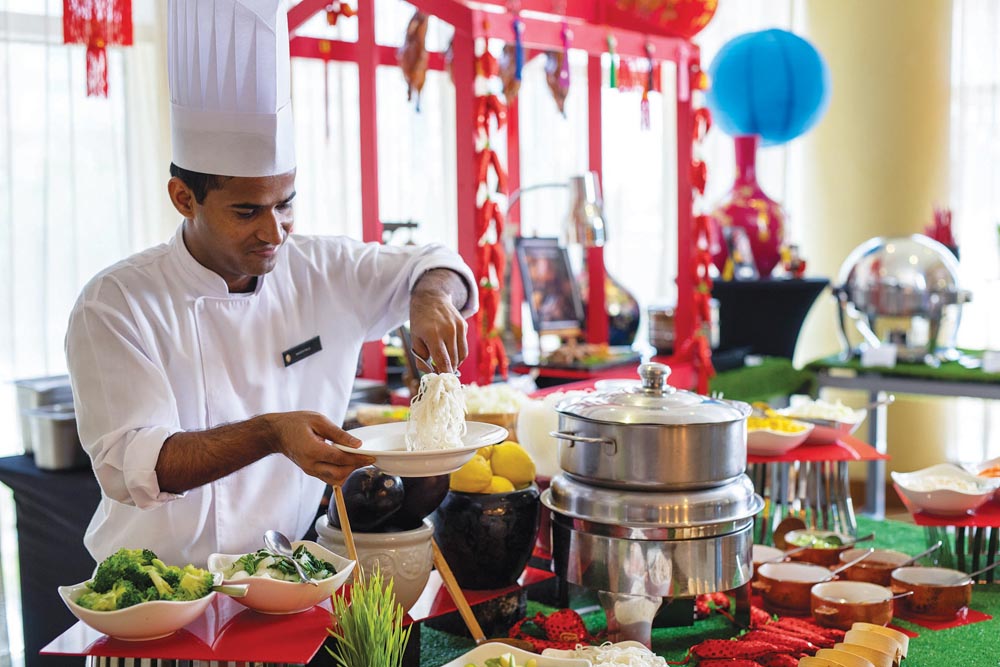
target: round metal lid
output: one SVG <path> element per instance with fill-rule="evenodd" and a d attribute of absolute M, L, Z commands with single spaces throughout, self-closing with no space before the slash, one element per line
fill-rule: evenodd
<path fill-rule="evenodd" d="M 750 406 L 744 403 L 712 398 L 669 386 L 665 383 L 671 371 L 668 366 L 658 363 L 647 363 L 639 366 L 638 372 L 642 384 L 589 393 L 563 401 L 556 408 L 558 412 L 571 416 L 598 422 L 626 424 L 678 425 L 720 423 L 745 419 L 751 412 Z"/>
<path fill-rule="evenodd" d="M 549 498 L 550 509 L 573 518 L 597 523 L 638 528 L 691 528 L 718 525 L 720 532 L 728 532 L 730 524 L 752 518 L 763 508 L 763 500 L 756 494 L 750 478 L 744 473 L 725 485 L 706 489 L 669 492 L 632 491 L 595 487 L 575 480 L 564 473 L 551 479 Z"/>

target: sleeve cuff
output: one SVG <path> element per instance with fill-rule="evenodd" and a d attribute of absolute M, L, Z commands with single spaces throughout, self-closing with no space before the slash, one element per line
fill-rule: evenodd
<path fill-rule="evenodd" d="M 412 292 L 420 278 L 428 271 L 436 269 L 447 269 L 453 271 L 461 277 L 467 288 L 468 298 L 464 307 L 460 309 L 461 316 L 466 319 L 477 313 L 479 305 L 477 284 L 471 270 L 458 255 L 448 256 L 435 255 L 420 259 L 411 275 L 408 291 Z"/>
<path fill-rule="evenodd" d="M 152 509 L 172 500 L 183 497 L 184 493 L 177 494 L 165 492 L 160 489 L 155 468 L 164 441 L 179 430 L 166 427 L 152 427 L 137 430 L 126 447 L 123 468 L 126 489 L 133 505 L 140 509 Z"/>

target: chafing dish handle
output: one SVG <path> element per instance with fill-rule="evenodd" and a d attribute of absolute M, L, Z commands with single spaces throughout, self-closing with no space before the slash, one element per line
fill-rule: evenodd
<path fill-rule="evenodd" d="M 569 447 L 573 447 L 578 442 L 590 444 L 599 444 L 610 445 L 612 449 L 611 455 L 617 453 L 617 444 L 615 440 L 608 438 L 601 438 L 586 436 L 582 436 L 570 433 L 565 433 L 557 431 L 551 431 L 548 436 L 558 439 L 570 441 Z"/>

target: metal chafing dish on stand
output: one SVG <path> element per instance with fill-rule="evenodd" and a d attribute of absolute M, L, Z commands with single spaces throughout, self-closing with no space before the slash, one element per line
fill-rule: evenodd
<path fill-rule="evenodd" d="M 634 639 L 649 644 L 652 620 L 663 600 L 742 588 L 750 581 L 753 520 L 764 504 L 744 472 L 746 464 L 746 419 L 752 410 L 744 403 L 710 398 L 667 386 L 668 367 L 656 363 L 640 365 L 641 386 L 588 394 L 559 404 L 559 416 L 560 464 L 564 472 L 555 478 L 541 500 L 552 513 L 552 547 L 555 572 L 563 581 L 597 591 L 608 618 L 608 629 L 612 639 Z"/>

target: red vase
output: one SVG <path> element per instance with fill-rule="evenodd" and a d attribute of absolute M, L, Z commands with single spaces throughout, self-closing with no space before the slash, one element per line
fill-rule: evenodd
<path fill-rule="evenodd" d="M 755 135 L 734 137 L 736 164 L 736 181 L 725 199 L 712 214 L 713 222 L 719 227 L 719 236 L 730 239 L 733 226 L 742 228 L 749 240 L 754 262 L 761 278 L 768 278 L 780 260 L 780 250 L 783 243 L 784 213 L 780 205 L 766 195 L 757 182 L 755 164 L 759 137 Z M 713 262 L 722 272 L 729 253 L 726 243 L 713 244 Z"/>

